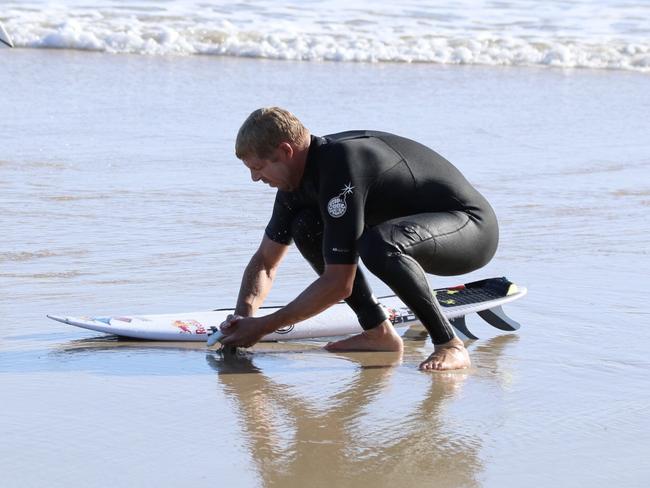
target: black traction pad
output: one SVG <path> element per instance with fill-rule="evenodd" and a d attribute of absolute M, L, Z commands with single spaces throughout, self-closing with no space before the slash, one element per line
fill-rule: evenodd
<path fill-rule="evenodd" d="M 442 307 L 453 307 L 463 305 L 468 305 L 485 302 L 505 297 L 512 293 L 514 284 L 504 277 L 487 279 L 460 285 L 455 287 L 436 289 L 434 293 L 438 301 Z"/>

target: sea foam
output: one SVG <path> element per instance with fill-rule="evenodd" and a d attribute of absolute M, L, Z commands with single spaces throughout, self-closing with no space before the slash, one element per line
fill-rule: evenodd
<path fill-rule="evenodd" d="M 64 2 L 9 2 L 0 13 L 0 20 L 11 34 L 17 47 L 72 49 L 153 55 L 213 55 L 311 61 L 403 62 L 520 66 L 543 66 L 617 69 L 650 72 L 650 3 L 639 1 L 620 4 L 613 1 L 576 0 L 569 5 L 559 0 L 550 0 L 543 5 L 530 0 L 495 3 L 467 0 L 455 2 L 453 7 L 424 5 L 420 2 L 401 3 L 399 7 L 385 1 L 366 1 L 346 2 L 339 0 L 300 2 L 295 0 L 278 5 L 268 0 L 212 5 L 191 0 L 174 0 L 164 3 L 147 0 L 129 3 L 114 1 L 69 0 Z"/>

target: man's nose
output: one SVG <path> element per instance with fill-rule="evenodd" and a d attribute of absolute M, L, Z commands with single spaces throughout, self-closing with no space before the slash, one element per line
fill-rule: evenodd
<path fill-rule="evenodd" d="M 252 170 L 251 168 L 251 179 L 255 182 L 259 181 L 261 177 L 259 172 L 256 170 Z"/>

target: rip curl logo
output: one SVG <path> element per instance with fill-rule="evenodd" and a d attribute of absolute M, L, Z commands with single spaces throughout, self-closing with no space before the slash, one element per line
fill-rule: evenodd
<path fill-rule="evenodd" d="M 294 329 L 295 325 L 289 325 L 276 330 L 275 332 L 279 334 L 286 334 L 290 332 Z"/>
<path fill-rule="evenodd" d="M 387 308 L 388 315 L 388 319 L 393 325 L 405 323 L 413 322 L 417 319 L 411 310 L 405 307 L 398 309 L 392 308 Z"/>
<path fill-rule="evenodd" d="M 355 187 L 351 185 L 350 181 L 341 191 L 338 195 L 330 199 L 328 203 L 327 208 L 329 215 L 334 218 L 338 218 L 343 216 L 347 210 L 347 206 L 346 199 L 348 195 L 352 195 L 353 191 Z"/>

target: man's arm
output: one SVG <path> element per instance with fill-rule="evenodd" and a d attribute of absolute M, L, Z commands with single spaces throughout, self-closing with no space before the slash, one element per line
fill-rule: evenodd
<path fill-rule="evenodd" d="M 256 318 L 252 317 L 242 318 L 236 316 L 222 324 L 221 329 L 225 336 L 219 341 L 224 345 L 228 345 L 249 347 L 257 342 L 265 335 L 273 332 L 279 328 L 304 320 L 317 314 L 350 295 L 352 290 L 357 267 L 356 263 L 339 265 L 326 265 L 325 272 L 294 300 L 283 308 L 272 314 Z"/>
<path fill-rule="evenodd" d="M 265 234 L 259 247 L 246 267 L 243 275 L 235 311 L 235 315 L 246 317 L 253 316 L 257 310 L 262 304 L 271 288 L 275 274 L 280 263 L 286 254 L 289 245 L 280 244 L 272 240 Z"/>
<path fill-rule="evenodd" d="M 357 268 L 357 264 L 337 264 L 335 265 L 327 265 L 323 274 L 300 294 L 297 298 L 281 309 L 266 317 L 269 323 L 269 330 L 273 331 L 281 327 L 305 320 L 319 313 L 349 296 L 352 291 Z"/>

